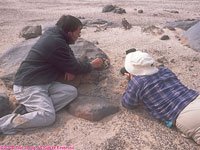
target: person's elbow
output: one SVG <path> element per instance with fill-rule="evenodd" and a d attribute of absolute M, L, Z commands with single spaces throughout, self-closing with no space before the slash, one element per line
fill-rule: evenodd
<path fill-rule="evenodd" d="M 134 109 L 136 106 L 132 104 L 127 102 L 126 100 L 122 99 L 121 104 L 122 106 L 128 109 Z"/>

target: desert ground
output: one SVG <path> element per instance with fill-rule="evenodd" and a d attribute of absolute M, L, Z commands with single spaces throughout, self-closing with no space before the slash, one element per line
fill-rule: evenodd
<path fill-rule="evenodd" d="M 172 150 L 196 150 L 200 149 L 192 140 L 182 137 L 180 132 L 175 128 L 168 128 L 163 124 L 152 117 L 142 108 L 138 108 L 133 110 L 127 110 L 120 105 L 122 95 L 125 90 L 128 83 L 125 77 L 121 76 L 119 72 L 120 68 L 123 67 L 126 50 L 132 48 L 150 53 L 156 60 L 160 60 L 157 64 L 161 63 L 175 72 L 181 81 L 190 88 L 200 91 L 200 73 L 199 69 L 200 61 L 200 53 L 180 43 L 179 39 L 184 32 L 181 28 L 173 31 L 165 28 L 163 34 L 170 36 L 170 40 L 160 40 L 161 35 L 142 32 L 142 28 L 153 25 L 162 28 L 163 23 L 189 19 L 200 19 L 200 0 L 0 0 L 0 55 L 14 45 L 24 40 L 19 34 L 23 27 L 30 25 L 42 25 L 50 23 L 57 20 L 62 14 L 68 14 L 89 19 L 102 19 L 113 22 L 118 23 L 118 26 L 96 32 L 97 27 L 93 26 L 84 27 L 80 36 L 86 40 L 98 43 L 96 46 L 103 50 L 110 57 L 110 67 L 107 71 L 108 78 L 96 88 L 95 85 L 87 87 L 93 92 L 93 96 L 99 96 L 106 99 L 115 104 L 119 105 L 120 111 L 97 122 L 93 122 L 72 116 L 64 109 L 57 113 L 57 118 L 55 123 L 51 126 L 24 133 L 20 133 L 15 135 L 9 135 L 1 137 L 0 142 L 0 146 L 17 146 L 32 149 L 39 146 L 47 146 L 40 149 L 47 149 L 54 146 L 67 147 L 73 147 L 77 150 Z M 102 13 L 103 7 L 109 4 L 115 5 L 126 10 L 125 14 L 117 14 L 112 12 Z M 125 30 L 121 24 L 122 18 L 126 18 L 133 28 Z M 12 91 L 4 86 L 3 82 L 0 82 L 0 92 L 12 95 Z M 139 8 L 143 10 L 143 13 L 138 13 Z M 172 10 L 178 11 L 178 13 L 171 13 Z"/>

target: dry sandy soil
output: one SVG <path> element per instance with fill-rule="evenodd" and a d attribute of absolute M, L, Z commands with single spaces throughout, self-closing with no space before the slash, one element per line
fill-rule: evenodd
<path fill-rule="evenodd" d="M 140 108 L 133 110 L 127 110 L 121 107 L 120 104 L 121 97 L 127 85 L 127 80 L 118 73 L 123 64 L 126 50 L 130 48 L 135 48 L 149 53 L 156 59 L 162 58 L 164 60 L 164 65 L 173 70 L 184 84 L 193 89 L 200 91 L 200 73 L 199 69 L 200 59 L 200 53 L 193 50 L 181 44 L 177 37 L 180 37 L 184 31 L 180 29 L 173 31 L 167 29 L 163 29 L 165 34 L 169 35 L 170 40 L 164 41 L 160 40 L 161 35 L 156 35 L 141 32 L 142 27 L 146 26 L 155 25 L 159 27 L 163 22 L 180 20 L 200 18 L 200 0 L 0 0 L 0 54 L 15 44 L 25 39 L 19 37 L 19 33 L 26 25 L 42 25 L 55 21 L 63 14 L 70 14 L 78 17 L 80 16 L 89 19 L 102 19 L 120 23 L 122 18 L 126 18 L 133 26 L 130 30 L 124 30 L 123 27 L 110 28 L 97 32 L 95 27 L 87 27 L 82 30 L 82 38 L 91 41 L 98 41 L 98 46 L 110 57 L 111 65 L 107 72 L 108 78 L 100 84 L 98 89 L 95 85 L 87 87 L 94 95 L 109 99 L 112 103 L 120 105 L 121 111 L 98 122 L 92 122 L 72 116 L 65 110 L 58 112 L 56 121 L 52 126 L 40 129 L 36 129 L 27 133 L 20 133 L 16 135 L 9 135 L 1 138 L 0 145 L 7 146 L 23 146 L 28 148 L 40 146 L 51 146 L 73 147 L 77 150 L 137 150 L 197 150 L 199 147 L 190 139 L 184 139 L 176 128 L 169 129 L 160 122 L 149 116 L 147 112 Z M 102 13 L 102 8 L 108 4 L 113 4 L 125 9 L 127 14 Z M 5 88 L 1 82 L 0 92 L 4 92 L 11 94 L 12 92 Z M 144 13 L 140 14 L 136 12 L 139 9 L 143 9 Z M 175 10 L 180 13 L 170 13 L 169 10 Z M 83 93 L 88 91 L 79 91 Z M 42 148 L 47 150 L 47 147 Z"/>

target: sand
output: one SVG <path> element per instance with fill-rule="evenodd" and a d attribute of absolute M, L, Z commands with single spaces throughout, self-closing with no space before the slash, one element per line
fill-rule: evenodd
<path fill-rule="evenodd" d="M 176 73 L 181 81 L 190 88 L 200 91 L 200 73 L 199 69 L 200 59 L 200 53 L 195 51 L 188 47 L 181 44 L 179 40 L 184 31 L 180 29 L 173 31 L 164 28 L 164 34 L 169 35 L 170 39 L 165 41 L 160 40 L 161 35 L 154 35 L 150 33 L 145 33 L 141 31 L 143 27 L 154 25 L 160 28 L 162 23 L 169 21 L 183 20 L 188 19 L 200 19 L 200 0 L 101 0 L 8 0 L 0 1 L 0 54 L 4 52 L 13 45 L 25 40 L 18 35 L 23 27 L 29 25 L 42 25 L 50 23 L 57 20 L 62 14 L 70 14 L 79 17 L 84 17 L 88 19 L 102 19 L 120 24 L 122 18 L 126 18 L 133 26 L 130 30 L 126 30 L 121 26 L 104 30 L 97 32 L 95 27 L 86 27 L 82 30 L 81 37 L 89 41 L 99 41 L 97 47 L 101 48 L 109 57 L 111 62 L 111 67 L 107 70 L 108 78 L 100 83 L 101 88 L 97 89 L 95 85 L 86 87 L 92 92 L 98 91 L 94 95 L 109 99 L 109 101 L 120 106 L 121 110 L 121 111 L 98 122 L 91 122 L 83 119 L 77 118 L 69 114 L 66 109 L 58 112 L 56 122 L 51 126 L 24 133 L 20 133 L 16 135 L 9 135 L 0 138 L 0 145 L 5 146 L 15 146 L 15 149 L 26 148 L 33 149 L 39 146 L 43 146 L 37 149 L 46 149 L 58 146 L 63 147 L 73 147 L 78 150 L 139 150 L 195 150 L 199 148 L 192 140 L 183 138 L 180 133 L 176 128 L 169 129 L 160 122 L 157 121 L 141 108 L 130 110 L 121 107 L 120 104 L 121 97 L 127 85 L 127 80 L 118 73 L 120 69 L 124 65 L 125 51 L 130 48 L 135 48 L 149 53 L 157 60 L 165 60 L 163 64 L 168 67 Z M 108 4 L 116 5 L 126 10 L 126 14 L 102 13 L 102 8 Z M 12 94 L 12 92 L 4 87 L 2 82 L 0 82 L 0 92 Z M 137 9 L 142 9 L 145 13 L 138 14 Z M 170 13 L 169 10 L 175 10 L 180 13 Z"/>

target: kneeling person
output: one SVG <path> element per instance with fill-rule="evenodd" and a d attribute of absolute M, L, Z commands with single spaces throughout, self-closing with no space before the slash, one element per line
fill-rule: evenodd
<path fill-rule="evenodd" d="M 68 80 L 73 80 L 77 74 L 82 74 L 91 72 L 94 68 L 98 68 L 102 66 L 102 61 L 99 57 L 90 62 L 81 62 L 75 58 L 74 54 L 69 45 L 74 44 L 80 35 L 82 27 L 82 23 L 79 19 L 69 15 L 63 15 L 56 24 L 56 26 L 49 29 L 45 32 L 33 46 L 30 50 L 25 60 L 21 64 L 16 74 L 13 87 L 15 96 L 21 107 L 13 113 L 6 116 L 0 118 L 0 131 L 4 134 L 13 134 L 19 131 L 23 131 L 27 129 L 38 127 L 47 126 L 51 124 L 55 121 L 55 112 L 58 111 L 75 99 L 77 96 L 77 89 L 70 85 L 60 83 L 58 80 L 61 76 Z"/>

